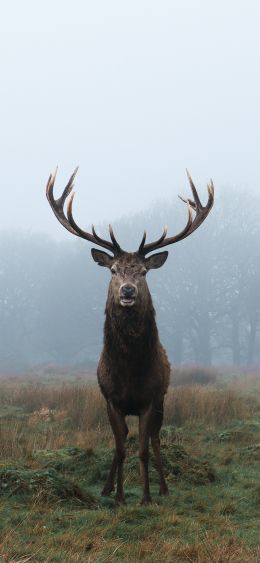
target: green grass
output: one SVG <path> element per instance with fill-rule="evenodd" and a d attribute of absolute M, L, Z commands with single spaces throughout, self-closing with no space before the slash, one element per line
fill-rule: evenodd
<path fill-rule="evenodd" d="M 124 563 L 139 561 L 154 563 L 160 561 L 173 562 L 260 562 L 259 536 L 260 532 L 260 471 L 259 466 L 260 422 L 254 406 L 253 416 L 240 420 L 233 419 L 224 424 L 210 424 L 202 419 L 195 424 L 189 421 L 181 426 L 166 425 L 161 432 L 163 458 L 170 496 L 162 498 L 158 494 L 158 479 L 151 454 L 150 467 L 151 488 L 153 503 L 149 506 L 140 506 L 142 488 L 139 477 L 138 441 L 134 424 L 128 440 L 125 476 L 126 507 L 116 508 L 113 493 L 110 498 L 101 498 L 100 493 L 112 459 L 112 437 L 105 425 L 86 430 L 84 444 L 81 431 L 71 429 L 66 411 L 62 417 L 39 417 L 26 406 L 25 410 L 19 402 L 19 406 L 4 404 L 1 408 L 1 441 L 2 457 L 0 465 L 0 563 L 51 562 L 67 563 L 93 561 L 102 563 L 108 561 Z M 53 447 L 41 447 L 44 442 Z"/>

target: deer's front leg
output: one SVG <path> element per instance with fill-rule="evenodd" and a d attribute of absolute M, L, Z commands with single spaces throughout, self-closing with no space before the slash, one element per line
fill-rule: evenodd
<path fill-rule="evenodd" d="M 107 485 L 112 488 L 116 470 L 117 467 L 117 481 L 116 504 L 124 504 L 125 500 L 123 488 L 123 468 L 125 456 L 125 441 L 127 434 L 127 427 L 125 421 L 124 416 L 117 412 L 113 406 L 109 401 L 107 404 L 107 410 L 109 419 L 114 436 L 115 440 L 116 447 L 116 451 L 111 470 L 108 479 Z"/>
<path fill-rule="evenodd" d="M 115 476 L 117 468 L 117 455 L 115 451 L 110 471 L 103 489 L 101 495 L 107 497 L 105 496 L 109 496 L 114 489 Z"/>
<path fill-rule="evenodd" d="M 140 504 L 147 504 L 151 502 L 151 497 L 150 493 L 149 480 L 148 466 L 149 460 L 149 439 L 151 431 L 152 411 L 152 406 L 147 411 L 139 416 L 139 448 L 140 464 L 141 476 L 143 483 L 143 496 Z"/>

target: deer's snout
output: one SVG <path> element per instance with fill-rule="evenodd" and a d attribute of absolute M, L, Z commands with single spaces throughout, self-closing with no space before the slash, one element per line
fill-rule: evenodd
<path fill-rule="evenodd" d="M 121 285 L 119 292 L 120 296 L 120 301 L 121 305 L 126 306 L 132 306 L 134 303 L 137 296 L 138 291 L 136 285 L 130 283 L 126 283 L 126 284 Z"/>

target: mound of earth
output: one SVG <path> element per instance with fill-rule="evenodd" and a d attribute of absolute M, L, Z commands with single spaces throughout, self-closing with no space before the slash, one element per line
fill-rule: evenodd
<path fill-rule="evenodd" d="M 113 452 L 108 449 L 100 448 L 94 452 L 92 449 L 84 449 L 76 447 L 68 447 L 57 450 L 42 450 L 35 452 L 34 457 L 38 463 L 45 468 L 52 468 L 67 475 L 74 474 L 76 479 L 78 479 L 88 485 L 94 485 L 105 480 L 111 464 Z"/>
<path fill-rule="evenodd" d="M 76 447 L 67 447 L 56 450 L 39 450 L 34 453 L 34 458 L 41 463 L 42 466 L 47 467 L 51 467 L 55 469 L 64 473 L 69 472 L 75 472 L 80 473 L 86 471 L 86 466 L 94 460 L 95 455 L 92 449 L 84 449 Z"/>
<path fill-rule="evenodd" d="M 208 461 L 201 460 L 189 454 L 181 445 L 174 443 L 175 430 L 167 427 L 162 431 L 161 454 L 165 475 L 168 480 L 176 480 L 181 479 L 199 485 L 206 484 L 215 480 L 215 473 L 213 468 Z M 126 464 L 126 472 L 129 471 L 130 477 L 134 475 L 134 468 L 137 472 L 136 475 L 138 476 L 139 459 L 138 454 L 138 436 L 130 436 L 128 442 Z M 151 481 L 158 481 L 154 457 L 151 452 L 151 466 L 150 473 Z"/>
<path fill-rule="evenodd" d="M 108 474 L 111 465 L 113 454 L 112 450 L 105 448 L 100 448 L 94 451 L 76 448 L 64 448 L 57 450 L 44 450 L 36 452 L 34 456 L 40 465 L 47 469 L 53 469 L 57 472 L 61 472 L 66 475 L 74 474 L 75 480 L 77 475 L 80 483 L 86 485 L 92 485 L 103 484 Z M 191 455 L 181 446 L 175 443 L 172 437 L 167 433 L 167 439 L 162 441 L 161 450 L 163 463 L 167 480 L 175 480 L 182 479 L 199 485 L 206 484 L 215 480 L 215 474 L 213 469 L 209 462 L 202 460 Z M 133 435 L 128 438 L 126 445 L 125 477 L 129 483 L 139 483 L 140 479 L 139 472 L 139 445 L 138 436 Z M 154 457 L 151 451 L 150 471 L 149 471 L 151 482 L 158 482 L 158 477 Z"/>
<path fill-rule="evenodd" d="M 72 482 L 68 479 L 61 477 L 54 468 L 50 468 L 42 470 L 37 470 L 22 468 L 10 468 L 0 468 L 0 495 L 10 496 L 14 496 L 18 495 L 38 497 L 44 502 L 69 501 L 90 508 L 95 507 L 97 503 L 93 496 L 83 490 L 77 485 Z"/>
<path fill-rule="evenodd" d="M 174 479 L 182 479 L 198 485 L 203 485 L 215 481 L 215 473 L 213 468 L 208 461 L 203 461 L 189 454 L 182 446 L 175 444 L 164 444 L 161 446 L 162 460 L 166 476 L 169 480 Z"/>

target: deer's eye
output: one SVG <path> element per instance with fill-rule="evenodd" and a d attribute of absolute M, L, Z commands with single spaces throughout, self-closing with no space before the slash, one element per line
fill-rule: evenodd
<path fill-rule="evenodd" d="M 145 268 L 141 271 L 141 275 L 144 276 L 146 275 L 147 271 L 147 269 Z"/>
<path fill-rule="evenodd" d="M 116 268 L 112 266 L 111 268 L 111 272 L 112 274 L 116 274 Z"/>

